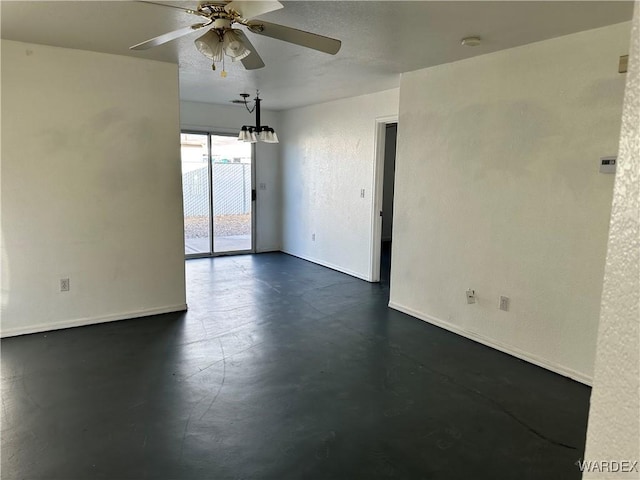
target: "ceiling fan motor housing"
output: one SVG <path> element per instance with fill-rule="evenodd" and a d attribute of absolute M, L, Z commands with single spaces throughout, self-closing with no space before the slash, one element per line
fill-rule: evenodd
<path fill-rule="evenodd" d="M 216 18 L 211 25 L 211 28 L 216 29 L 227 29 L 231 28 L 232 21 L 230 19 L 226 18 Z"/>

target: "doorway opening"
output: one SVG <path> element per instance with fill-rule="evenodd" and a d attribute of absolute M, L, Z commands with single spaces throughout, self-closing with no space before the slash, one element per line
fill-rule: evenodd
<path fill-rule="evenodd" d="M 254 249 L 254 200 L 255 202 L 253 147 L 250 143 L 238 142 L 235 136 L 197 132 L 181 132 L 181 153 L 184 217 L 185 254 L 186 258 L 244 253 L 252 253 Z"/>
<path fill-rule="evenodd" d="M 376 118 L 376 161 L 374 175 L 374 217 L 372 223 L 372 233 L 370 281 L 389 285 L 391 266 L 391 248 L 393 228 L 393 208 L 396 150 L 398 121 L 397 116 Z"/>
<path fill-rule="evenodd" d="M 397 132 L 397 123 L 386 124 L 383 175 L 382 214 L 381 257 L 381 263 L 380 282 L 388 284 L 390 280 L 391 258 L 391 250 L 393 226 L 393 212 L 394 190 L 395 171 Z"/>

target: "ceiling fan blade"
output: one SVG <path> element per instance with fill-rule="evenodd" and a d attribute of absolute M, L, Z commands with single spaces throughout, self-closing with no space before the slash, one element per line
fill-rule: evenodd
<path fill-rule="evenodd" d="M 265 22 L 260 20 L 247 25 L 251 32 L 309 48 L 334 55 L 340 50 L 341 44 L 340 40 L 335 39 L 284 26 Z"/>
<path fill-rule="evenodd" d="M 255 48 L 251 43 L 245 34 L 241 30 L 237 30 L 236 33 L 240 38 L 242 42 L 251 52 L 247 57 L 241 59 L 243 66 L 248 70 L 252 70 L 256 69 L 263 68 L 265 65 L 262 59 L 257 52 Z"/>
<path fill-rule="evenodd" d="M 275 0 L 258 1 L 250 0 L 235 0 L 225 5 L 225 9 L 228 13 L 232 10 L 236 11 L 243 19 L 251 19 L 269 12 L 283 8 L 283 5 L 279 1 Z"/>
<path fill-rule="evenodd" d="M 158 46 L 183 36 L 207 26 L 213 22 L 210 21 L 206 23 L 199 23 L 170 32 L 164 34 L 148 40 L 130 47 L 131 50 L 143 50 Z"/>

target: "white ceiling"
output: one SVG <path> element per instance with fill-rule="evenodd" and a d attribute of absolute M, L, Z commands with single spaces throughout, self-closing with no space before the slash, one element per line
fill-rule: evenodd
<path fill-rule="evenodd" d="M 199 22 L 199 18 L 177 9 L 131 1 L 57 1 L 43 2 L 2 0 L 0 4 L 2 38 L 14 40 L 180 63 L 180 93 L 183 100 L 225 104 L 242 92 L 252 93 L 259 88 L 265 108 L 279 110 L 398 87 L 401 73 L 580 31 L 630 20 L 634 2 L 590 1 L 567 2 L 517 1 L 485 2 L 379 1 L 284 1 L 285 8 L 263 15 L 261 19 L 332 37 L 342 40 L 342 50 L 333 56 L 250 33 L 246 33 L 267 65 L 262 70 L 246 71 L 241 64 L 227 62 L 227 79 L 212 71 L 208 59 L 196 51 L 192 41 L 204 32 L 198 32 L 146 51 L 131 51 L 128 47 L 171 30 Z M 476 34 L 484 39 L 480 47 L 461 47 L 460 38 Z M 194 9 L 196 1 L 174 1 L 166 3 Z"/>

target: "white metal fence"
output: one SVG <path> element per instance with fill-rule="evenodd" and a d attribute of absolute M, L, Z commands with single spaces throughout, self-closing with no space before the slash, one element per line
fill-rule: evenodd
<path fill-rule="evenodd" d="M 213 163 L 213 188 L 215 215 L 234 215 L 251 213 L 251 165 L 236 163 Z M 208 179 L 208 170 L 205 164 L 202 168 L 182 174 L 184 210 L 184 217 L 201 216 L 209 216 Z"/>

